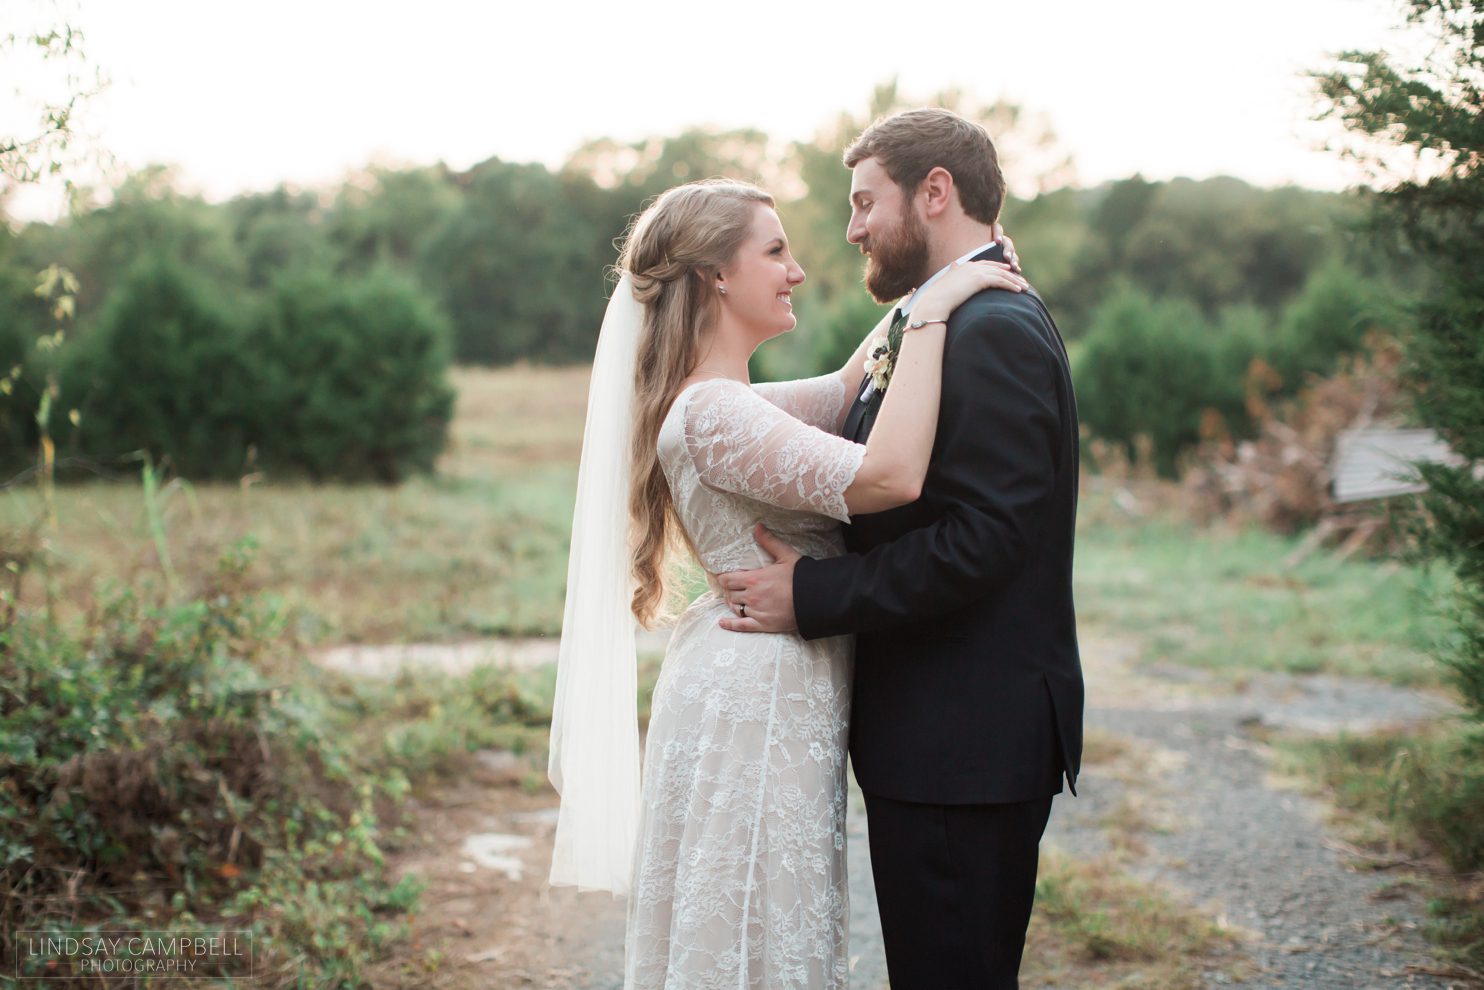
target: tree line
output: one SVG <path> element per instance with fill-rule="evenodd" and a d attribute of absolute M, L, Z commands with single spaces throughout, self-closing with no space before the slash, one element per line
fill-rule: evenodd
<path fill-rule="evenodd" d="M 590 361 L 619 237 L 646 201 L 675 183 L 713 174 L 745 178 L 771 189 L 809 279 L 799 296 L 800 332 L 762 349 L 753 369 L 759 378 L 800 377 L 838 365 L 880 314 L 860 285 L 861 255 L 844 240 L 849 179 L 840 153 L 871 117 L 902 105 L 893 86 L 884 86 L 864 116 L 843 115 L 808 141 L 783 144 L 756 130 L 686 132 L 634 143 L 593 140 L 559 168 L 491 159 L 462 172 L 443 166 L 367 169 L 330 191 L 281 188 L 213 204 L 181 191 L 170 170 L 157 166 L 129 176 L 104 205 L 78 210 L 61 223 L 0 228 L 0 366 L 27 369 L 0 400 L 0 441 L 16 455 L 35 443 L 43 377 L 60 362 L 37 352 L 57 323 L 51 307 L 34 293 L 36 271 L 58 263 L 77 276 L 72 338 L 55 415 L 80 408 L 73 447 L 95 456 L 140 448 L 171 455 L 179 467 L 205 476 L 231 476 L 255 459 L 310 476 L 395 478 L 433 463 L 450 407 L 444 364 L 574 363 Z M 998 138 L 1013 191 L 1003 214 L 1030 277 L 1081 354 L 1076 369 L 1089 425 L 1116 441 L 1151 433 L 1165 465 L 1196 437 L 1204 409 L 1215 408 L 1240 431 L 1247 366 L 1260 356 L 1296 389 L 1305 373 L 1324 370 L 1384 309 L 1389 261 L 1369 250 L 1356 224 L 1364 209 L 1356 197 L 1288 188 L 1266 191 L 1234 179 L 1147 181 L 1137 176 L 1091 189 L 1052 186 L 1065 176 L 1065 159 L 1042 153 L 1055 137 L 1030 127 L 1012 105 L 975 106 L 958 93 L 939 99 L 983 120 Z M 340 442 L 368 409 L 391 410 L 373 422 L 390 444 Z M 1016 148 L 1026 148 L 1029 175 L 1017 174 Z"/>

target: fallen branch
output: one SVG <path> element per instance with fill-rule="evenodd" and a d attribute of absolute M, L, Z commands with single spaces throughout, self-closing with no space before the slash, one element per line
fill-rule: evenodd
<path fill-rule="evenodd" d="M 1351 844 L 1336 839 L 1325 837 L 1322 841 L 1322 845 L 1332 850 L 1353 858 L 1364 860 L 1377 870 L 1388 870 L 1400 866 L 1418 865 L 1424 861 L 1422 857 L 1412 857 L 1396 859 L 1371 853 Z"/>
<path fill-rule="evenodd" d="M 1407 972 L 1449 979 L 1466 979 L 1484 982 L 1484 973 L 1470 968 L 1455 964 L 1441 967 L 1416 964 L 1407 965 Z"/>

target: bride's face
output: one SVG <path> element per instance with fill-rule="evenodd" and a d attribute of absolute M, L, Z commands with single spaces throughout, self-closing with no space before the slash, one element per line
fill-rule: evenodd
<path fill-rule="evenodd" d="M 805 272 L 792 256 L 780 219 L 772 208 L 759 204 L 755 211 L 750 231 L 730 263 L 720 271 L 720 285 L 726 286 L 726 293 L 721 296 L 722 310 L 757 343 L 793 329 L 797 322 L 793 312 L 791 295 L 793 288 L 805 280 Z"/>

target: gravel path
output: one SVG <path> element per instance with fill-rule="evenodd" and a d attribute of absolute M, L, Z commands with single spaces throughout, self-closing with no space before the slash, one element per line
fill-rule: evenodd
<path fill-rule="evenodd" d="M 1207 986 L 1315 990 L 1464 987 L 1461 983 L 1425 974 L 1429 951 L 1418 929 L 1424 914 L 1423 898 L 1390 873 L 1358 871 L 1325 826 L 1323 805 L 1271 780 L 1264 738 L 1270 730 L 1357 734 L 1446 714 L 1449 704 L 1433 695 L 1377 683 L 1324 676 L 1252 675 L 1234 687 L 1230 679 L 1182 667 L 1142 668 L 1135 665 L 1136 643 L 1084 636 L 1089 732 L 1124 753 L 1122 770 L 1089 762 L 1076 799 L 1064 794 L 1055 803 L 1046 841 L 1074 855 L 1096 855 L 1108 847 L 1109 825 L 1132 807 L 1157 826 L 1138 833 L 1149 852 L 1130 867 L 1247 936 L 1243 982 L 1231 982 L 1224 971 L 1210 973 Z M 521 923 L 503 933 L 486 961 L 517 957 L 521 963 L 486 985 L 536 986 L 576 990 L 621 990 L 623 903 L 543 885 L 555 812 L 549 808 L 491 809 L 476 827 L 532 837 L 525 879 L 502 896 L 518 901 Z M 853 792 L 848 822 L 853 990 L 887 990 L 886 970 L 871 879 L 863 801 Z M 494 654 L 519 665 L 551 662 L 553 641 L 526 641 L 519 644 L 474 644 L 447 650 L 342 651 L 325 665 L 383 677 L 405 664 L 459 671 Z"/>
<path fill-rule="evenodd" d="M 1248 950 L 1259 971 L 1245 982 L 1231 983 L 1214 974 L 1208 986 L 1334 990 L 1392 987 L 1443 988 L 1463 985 L 1416 971 L 1430 962 L 1419 928 L 1425 908 L 1421 895 L 1398 886 L 1392 873 L 1356 870 L 1326 827 L 1321 803 L 1272 783 L 1263 737 L 1267 730 L 1358 733 L 1413 723 L 1449 712 L 1450 706 L 1435 696 L 1376 683 L 1324 676 L 1253 675 L 1237 693 L 1216 677 L 1181 668 L 1135 671 L 1129 664 L 1133 647 L 1101 642 L 1089 658 L 1089 729 L 1135 741 L 1150 772 L 1130 786 L 1149 795 L 1154 812 L 1169 825 L 1143 835 L 1151 853 L 1137 870 L 1185 894 L 1194 905 L 1253 935 Z M 1117 804 L 1131 789 L 1099 778 L 1089 773 L 1076 800 L 1058 799 L 1048 839 L 1070 850 L 1096 851 L 1105 839 L 1104 819 L 1118 813 Z"/>

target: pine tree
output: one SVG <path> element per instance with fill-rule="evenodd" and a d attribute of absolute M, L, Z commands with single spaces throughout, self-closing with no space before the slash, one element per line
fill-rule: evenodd
<path fill-rule="evenodd" d="M 1424 261 L 1434 277 L 1415 307 L 1405 346 L 1408 363 L 1407 381 L 1420 419 L 1439 433 L 1462 459 L 1461 465 L 1424 465 L 1420 470 L 1430 489 L 1423 497 L 1427 521 L 1419 532 L 1423 554 L 1453 566 L 1459 578 L 1456 637 L 1442 652 L 1474 720 L 1484 724 L 1484 99 L 1484 0 L 1407 0 L 1407 21 L 1431 42 L 1430 53 L 1413 64 L 1384 52 L 1346 52 L 1336 70 L 1316 76 L 1328 114 L 1368 141 L 1371 161 L 1396 163 L 1398 152 L 1407 151 L 1423 175 L 1406 178 L 1377 195 L 1378 213 Z"/>

